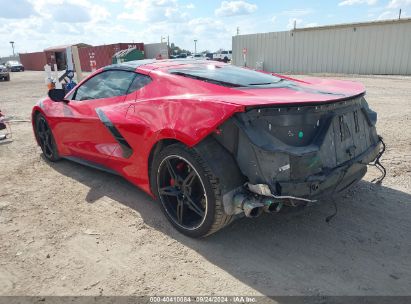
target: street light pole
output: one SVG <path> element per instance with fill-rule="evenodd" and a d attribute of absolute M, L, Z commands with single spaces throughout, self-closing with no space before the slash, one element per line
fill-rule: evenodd
<path fill-rule="evenodd" d="M 14 41 L 10 41 L 11 47 L 12 45 L 13 57 L 15 56 L 14 47 Z"/>
<path fill-rule="evenodd" d="M 198 40 L 196 38 L 194 41 L 195 46 L 194 55 L 196 55 L 196 45 Z"/>

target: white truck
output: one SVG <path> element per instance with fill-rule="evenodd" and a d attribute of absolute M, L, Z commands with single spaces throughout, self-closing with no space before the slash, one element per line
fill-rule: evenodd
<path fill-rule="evenodd" d="M 216 53 L 213 54 L 213 60 L 219 61 L 223 61 L 226 62 L 231 61 L 232 57 L 232 51 L 230 50 L 228 51 L 223 51 Z"/>

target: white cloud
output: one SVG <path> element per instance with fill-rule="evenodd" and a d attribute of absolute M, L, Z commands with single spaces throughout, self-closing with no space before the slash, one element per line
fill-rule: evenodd
<path fill-rule="evenodd" d="M 388 8 L 396 9 L 399 8 L 403 8 L 409 6 L 411 6 L 411 0 L 391 0 L 388 5 Z"/>
<path fill-rule="evenodd" d="M 125 5 L 126 12 L 123 13 L 118 16 L 119 19 L 125 19 L 137 21 L 148 22 L 154 23 L 155 22 L 180 22 L 187 21 L 189 15 L 184 9 L 176 0 L 126 0 Z M 185 7 L 185 9 L 190 9 L 193 7 L 190 4 Z"/>
<path fill-rule="evenodd" d="M 281 12 L 281 15 L 292 17 L 300 17 L 314 13 L 314 10 L 312 9 L 292 9 L 294 10 L 289 10 Z"/>
<path fill-rule="evenodd" d="M 215 15 L 221 17 L 234 16 L 251 14 L 257 10 L 257 5 L 249 3 L 245 1 L 222 1 L 221 6 L 215 10 Z"/>
<path fill-rule="evenodd" d="M 379 1 L 377 0 L 344 0 L 337 5 L 342 6 L 347 6 L 361 4 L 374 5 Z"/>
<path fill-rule="evenodd" d="M 276 23 L 277 19 L 277 16 L 273 16 L 271 19 L 271 21 L 272 23 Z"/>
<path fill-rule="evenodd" d="M 91 16 L 87 7 L 75 4 L 67 3 L 61 5 L 53 5 L 49 6 L 49 10 L 52 17 L 56 22 L 77 23 L 83 23 L 91 21 Z M 74 13 L 69 13 L 67 12 L 76 12 Z"/>

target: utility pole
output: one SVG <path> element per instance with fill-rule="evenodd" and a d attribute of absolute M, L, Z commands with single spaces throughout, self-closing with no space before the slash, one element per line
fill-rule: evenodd
<path fill-rule="evenodd" d="M 194 50 L 194 54 L 195 56 L 197 52 L 196 51 L 196 45 L 198 40 L 196 38 L 194 41 L 194 46 L 195 46 Z"/>
<path fill-rule="evenodd" d="M 402 9 L 400 9 L 399 12 L 399 21 L 401 19 Z"/>
<path fill-rule="evenodd" d="M 168 58 L 170 58 L 170 47 L 169 34 L 167 37 L 167 48 Z"/>
<path fill-rule="evenodd" d="M 237 33 L 237 37 L 240 33 L 240 29 L 239 26 L 237 26 L 237 32 L 236 30 Z"/>
<path fill-rule="evenodd" d="M 12 45 L 13 57 L 15 56 L 14 48 L 14 44 L 15 42 L 14 41 L 10 41 L 11 47 Z"/>

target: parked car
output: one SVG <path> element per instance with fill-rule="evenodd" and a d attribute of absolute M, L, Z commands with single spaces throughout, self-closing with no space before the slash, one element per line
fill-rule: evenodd
<path fill-rule="evenodd" d="M 213 53 L 208 53 L 205 55 L 206 59 L 207 60 L 213 60 Z"/>
<path fill-rule="evenodd" d="M 8 70 L 6 66 L 2 65 L 0 65 L 0 79 L 7 81 L 10 81 L 10 75 Z"/>
<path fill-rule="evenodd" d="M 24 66 L 20 63 L 17 61 L 7 61 L 6 63 L 6 67 L 12 72 L 17 72 L 24 71 Z"/>
<path fill-rule="evenodd" d="M 214 53 L 213 56 L 213 60 L 220 61 L 222 61 L 226 63 L 230 61 L 231 61 L 232 57 L 232 52 L 231 50 L 229 51 L 222 51 L 218 53 Z"/>
<path fill-rule="evenodd" d="M 133 61 L 101 68 L 80 83 L 66 95 L 63 90 L 54 89 L 33 107 L 32 120 L 35 137 L 46 159 L 53 162 L 64 158 L 120 175 L 159 201 L 168 220 L 181 232 L 191 237 L 202 237 L 212 234 L 239 217 L 256 217 L 265 211 L 275 213 L 285 208 L 314 204 L 318 200 L 331 200 L 329 195 L 343 191 L 362 179 L 367 170 L 367 165 L 381 156 L 383 143 L 376 131 L 377 114 L 368 107 L 363 84 L 347 81 L 312 78 L 296 79 L 284 76 L 265 73 L 217 62 L 178 59 Z"/>

